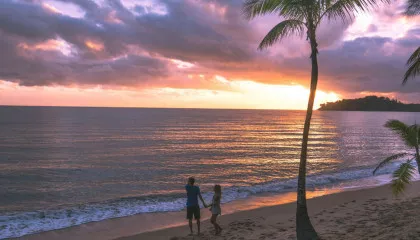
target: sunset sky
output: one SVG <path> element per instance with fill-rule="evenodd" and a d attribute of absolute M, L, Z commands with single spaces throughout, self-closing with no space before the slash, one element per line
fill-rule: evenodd
<path fill-rule="evenodd" d="M 288 109 L 306 109 L 310 76 L 309 45 L 305 38 L 291 37 L 265 51 L 258 51 L 257 46 L 266 33 L 282 19 L 275 15 L 263 17 L 247 22 L 241 14 L 242 0 L 0 0 L 0 105 L 108 106 L 133 107 L 249 108 Z M 393 97 L 405 102 L 420 102 L 420 79 L 410 81 L 405 87 L 401 85 L 406 60 L 420 43 L 420 17 L 408 18 L 402 15 L 405 1 L 393 1 L 392 5 L 383 5 L 367 14 L 359 14 L 353 22 L 345 24 L 340 21 L 324 22 L 318 32 L 320 51 L 319 57 L 320 73 L 316 104 L 340 99 L 376 95 Z"/>

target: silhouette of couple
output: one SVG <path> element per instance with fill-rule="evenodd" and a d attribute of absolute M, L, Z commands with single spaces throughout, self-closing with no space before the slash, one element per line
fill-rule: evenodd
<path fill-rule="evenodd" d="M 186 186 L 185 187 L 187 194 L 187 218 L 189 222 L 190 235 L 193 235 L 193 230 L 192 221 L 193 215 L 196 220 L 198 231 L 198 235 L 200 235 L 200 208 L 198 202 L 199 197 L 205 208 L 209 207 L 212 215 L 210 220 L 213 225 L 215 229 L 215 234 L 217 235 L 221 233 L 222 229 L 217 222 L 217 218 L 221 213 L 221 208 L 220 204 L 221 198 L 221 185 L 214 185 L 214 193 L 211 204 L 207 205 L 203 199 L 199 187 L 195 185 L 195 179 L 192 177 L 190 177 Z"/>

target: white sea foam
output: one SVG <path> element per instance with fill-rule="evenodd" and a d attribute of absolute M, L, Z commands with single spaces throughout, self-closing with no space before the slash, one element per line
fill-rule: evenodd
<path fill-rule="evenodd" d="M 179 211 L 185 208 L 185 197 L 177 195 L 170 196 L 154 196 L 138 198 L 125 198 L 109 202 L 80 205 L 71 208 L 42 211 L 30 212 L 11 213 L 6 215 L 0 216 L 0 238 L 18 237 L 33 233 L 64 228 L 90 222 L 99 221 L 107 219 L 132 215 L 141 213 L 160 212 Z M 283 181 L 275 181 L 263 184 L 243 187 L 229 187 L 224 189 L 223 194 L 223 203 L 230 202 L 239 199 L 243 199 L 256 194 L 269 192 L 278 193 L 292 191 L 297 187 L 297 179 L 291 179 Z M 357 169 L 341 172 L 308 176 L 307 181 L 308 188 L 313 188 L 336 184 L 351 180 L 367 178 L 372 176 L 372 168 L 366 168 L 362 169 Z M 395 164 L 382 169 L 378 175 L 390 174 L 395 168 Z M 211 193 L 204 193 L 203 197 L 207 199 L 211 199 Z"/>

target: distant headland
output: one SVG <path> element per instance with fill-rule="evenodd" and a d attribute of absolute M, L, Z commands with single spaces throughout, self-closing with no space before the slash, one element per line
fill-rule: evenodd
<path fill-rule="evenodd" d="M 355 99 L 345 99 L 334 102 L 329 102 L 322 104 L 318 110 L 323 111 L 387 111 L 410 112 L 420 112 L 420 104 L 405 104 L 395 99 L 391 99 L 386 97 L 368 96 L 367 97 Z"/>

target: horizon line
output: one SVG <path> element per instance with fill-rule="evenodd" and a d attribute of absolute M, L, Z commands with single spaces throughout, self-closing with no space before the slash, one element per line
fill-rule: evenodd
<path fill-rule="evenodd" d="M 128 107 L 122 106 L 71 106 L 49 105 L 6 105 L 0 104 L 0 107 L 50 107 L 77 108 L 117 108 L 138 109 L 187 109 L 208 110 L 273 110 L 294 111 L 305 111 L 308 109 L 280 109 L 260 108 L 217 108 L 195 107 L 138 107 L 132 106 L 134 107 L 126 106 Z M 319 108 L 315 109 L 312 110 L 318 110 Z"/>

